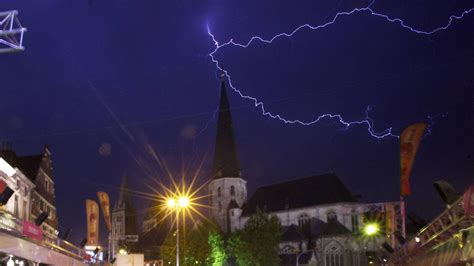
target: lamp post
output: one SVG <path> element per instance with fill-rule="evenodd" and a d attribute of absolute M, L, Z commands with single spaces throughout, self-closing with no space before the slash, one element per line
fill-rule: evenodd
<path fill-rule="evenodd" d="M 172 198 L 168 198 L 166 202 L 168 208 L 171 210 L 176 212 L 176 266 L 179 266 L 179 217 L 180 219 L 179 212 L 183 209 L 184 209 L 188 207 L 190 201 L 188 197 L 181 197 L 177 198 L 179 199 Z"/>

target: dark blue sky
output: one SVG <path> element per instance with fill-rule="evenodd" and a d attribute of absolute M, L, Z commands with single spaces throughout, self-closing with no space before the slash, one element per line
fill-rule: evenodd
<path fill-rule="evenodd" d="M 149 191 L 143 184 L 162 173 L 146 151 L 148 145 L 164 157 L 174 172 L 179 173 L 183 165 L 194 167 L 204 158 L 205 162 L 201 181 L 207 180 L 211 162 L 215 129 L 212 114 L 218 103 L 219 86 L 215 68 L 207 54 L 214 48 L 205 25 L 210 26 L 219 42 L 231 39 L 244 43 L 254 34 L 268 38 L 280 32 L 287 32 L 304 23 L 319 24 L 332 19 L 337 12 L 367 5 L 366 1 L 298 1 L 298 6 L 290 1 L 194 1 L 100 0 L 66 1 L 2 0 L 0 10 L 19 9 L 21 21 L 28 29 L 25 39 L 26 51 L 19 53 L 0 55 L 1 90 L 0 105 L 0 138 L 10 140 L 19 154 L 38 153 L 47 142 L 52 150 L 58 213 L 61 227 L 73 227 L 73 238 L 78 240 L 85 235 L 85 198 L 95 198 L 96 190 L 105 190 L 115 199 L 122 175 L 128 172 L 134 190 Z M 379 18 L 361 13 L 339 19 L 334 25 L 318 31 L 302 30 L 290 38 L 282 38 L 270 45 L 256 43 L 249 48 L 223 48 L 216 55 L 232 76 L 234 84 L 245 93 L 264 101 L 268 110 L 291 119 L 310 120 L 323 113 L 339 113 L 349 120 L 362 119 L 367 106 L 372 106 L 371 116 L 378 132 L 392 126 L 396 135 L 410 123 L 426 120 L 430 115 L 435 117 L 431 135 L 422 142 L 412 176 L 412 195 L 408 199 L 408 208 L 430 219 L 443 208 L 432 187 L 432 182 L 442 178 L 451 181 L 460 192 L 474 179 L 474 12 L 456 22 L 447 30 L 428 36 L 416 34 Z M 362 194 L 364 201 L 398 200 L 398 140 L 394 138 L 376 139 L 369 135 L 365 126 L 354 126 L 345 131 L 332 119 L 310 126 L 288 125 L 265 116 L 248 101 L 229 90 L 242 172 L 250 191 L 263 184 L 334 171 L 355 194 Z M 377 12 L 404 19 L 406 23 L 422 30 L 430 30 L 448 23 L 449 16 L 473 7 L 471 1 L 379 1 L 372 6 Z M 98 153 L 100 146 L 111 147 L 109 156 Z M 138 208 L 143 213 L 145 206 L 137 199 Z"/>

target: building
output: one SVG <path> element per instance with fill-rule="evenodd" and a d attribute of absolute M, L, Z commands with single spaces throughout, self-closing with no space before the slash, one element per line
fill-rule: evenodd
<path fill-rule="evenodd" d="M 5 206 L 3 206 L 3 210 L 8 212 L 13 215 L 17 220 L 22 221 L 30 221 L 30 217 L 31 199 L 33 192 L 35 186 L 34 183 L 23 174 L 20 169 L 14 168 L 9 164 L 4 159 L 0 157 L 0 181 L 4 182 L 6 186 L 13 190 L 13 193 Z"/>
<path fill-rule="evenodd" d="M 390 203 L 370 204 L 358 202 L 337 176 L 332 173 L 296 179 L 281 183 L 260 187 L 251 197 L 247 198 L 246 180 L 241 175 L 233 129 L 232 119 L 229 102 L 227 98 L 225 82 L 223 78 L 221 85 L 221 93 L 217 127 L 216 142 L 213 166 L 213 178 L 208 187 L 211 208 L 210 215 L 219 225 L 224 232 L 228 233 L 242 229 L 249 218 L 258 208 L 279 218 L 282 229 L 282 240 L 280 244 L 280 253 L 283 265 L 295 265 L 297 260 L 300 265 L 324 265 L 328 266 L 351 265 L 364 265 L 376 263 L 374 252 L 379 251 L 379 246 L 387 240 L 394 245 L 393 232 L 399 229 L 400 224 L 397 219 L 398 203 Z M 364 215 L 375 211 L 388 217 L 386 231 L 393 238 L 387 239 L 383 236 L 363 239 L 359 233 L 362 227 Z"/>
<path fill-rule="evenodd" d="M 144 254 L 144 259 L 146 264 L 151 265 L 157 264 L 161 262 L 160 250 L 161 246 L 162 246 L 169 234 L 172 234 L 171 218 L 167 217 L 166 213 L 160 208 L 164 208 L 155 201 L 150 201 L 150 205 L 145 215 L 143 222 L 142 232 L 139 236 L 139 240 L 136 246 L 136 251 Z"/>
<path fill-rule="evenodd" d="M 236 143 L 235 143 L 230 106 L 227 96 L 225 82 L 222 76 L 220 101 L 217 125 L 216 143 L 215 148 L 212 175 L 212 181 L 208 184 L 208 189 L 210 196 L 210 215 L 219 225 L 224 232 L 229 232 L 229 225 L 228 208 L 235 206 L 242 206 L 247 197 L 246 181 L 242 178 L 237 153 Z"/>
<path fill-rule="evenodd" d="M 11 148 L 8 144 L 4 143 L 1 151 L 0 152 L 0 156 L 13 167 L 18 169 L 35 185 L 31 196 L 30 211 L 30 220 L 35 220 L 40 214 L 44 212 L 48 213 L 48 218 L 42 223 L 43 234 L 46 239 L 54 240 L 57 239 L 58 227 L 58 220 L 55 203 L 55 192 L 52 167 L 51 153 L 48 146 L 45 145 L 42 153 L 34 155 L 24 156 L 18 156 Z"/>
<path fill-rule="evenodd" d="M 120 249 L 132 250 L 135 244 L 138 240 L 137 223 L 136 211 L 131 199 L 127 176 L 125 175 L 122 180 L 118 199 L 115 203 L 112 213 L 112 250 L 111 254 L 115 255 Z"/>

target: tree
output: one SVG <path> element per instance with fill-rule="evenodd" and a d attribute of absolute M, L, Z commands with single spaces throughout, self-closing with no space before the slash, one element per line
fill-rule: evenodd
<path fill-rule="evenodd" d="M 252 265 L 256 266 L 277 265 L 279 260 L 278 251 L 278 247 L 281 235 L 281 228 L 279 220 L 276 216 L 270 216 L 259 209 L 257 209 L 256 213 L 250 217 L 243 229 L 232 234 L 228 242 L 229 254 L 235 257 L 238 265 Z"/>
<path fill-rule="evenodd" d="M 181 265 L 206 265 L 219 266 L 223 265 L 227 258 L 224 246 L 224 240 L 216 224 L 212 222 L 206 221 L 204 222 L 196 222 L 193 227 L 189 227 L 184 231 L 184 227 L 180 227 L 180 259 Z M 176 263 L 176 234 L 169 234 L 160 249 L 160 254 L 166 265 L 168 262 L 172 265 Z"/>
<path fill-rule="evenodd" d="M 209 247 L 210 245 L 211 250 L 208 261 L 209 265 L 216 266 L 222 266 L 226 262 L 228 257 L 225 249 L 225 245 L 224 240 L 222 235 L 219 231 L 215 230 L 214 230 L 209 233 L 208 241 Z"/>

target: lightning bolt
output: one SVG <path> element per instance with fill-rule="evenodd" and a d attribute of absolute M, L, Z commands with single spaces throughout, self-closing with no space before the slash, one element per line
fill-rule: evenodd
<path fill-rule="evenodd" d="M 408 25 L 401 18 L 392 18 L 387 15 L 373 11 L 372 6 L 376 0 L 374 0 L 368 6 L 360 8 L 355 8 L 350 11 L 338 12 L 330 21 L 317 25 L 304 24 L 297 27 L 292 31 L 280 33 L 268 39 L 258 36 L 251 37 L 249 41 L 245 43 L 236 42 L 232 39 L 224 43 L 220 44 L 210 29 L 209 25 L 207 25 L 207 32 L 213 42 L 215 48 L 209 55 L 216 68 L 224 74 L 228 81 L 230 87 L 234 91 L 242 98 L 252 101 L 255 107 L 260 109 L 263 115 L 278 120 L 287 124 L 295 124 L 305 126 L 313 125 L 325 119 L 331 119 L 339 122 L 345 130 L 354 125 L 366 125 L 368 131 L 371 136 L 378 139 L 382 139 L 386 137 L 392 137 L 399 138 L 399 136 L 393 133 L 391 127 L 379 132 L 375 132 L 373 120 L 369 117 L 370 105 L 365 112 L 365 116 L 362 120 L 354 121 L 347 121 L 339 114 L 332 114 L 330 113 L 322 114 L 309 121 L 303 121 L 296 119 L 288 119 L 279 114 L 273 114 L 265 108 L 263 101 L 249 95 L 245 94 L 233 85 L 231 76 L 227 70 L 223 69 L 215 55 L 220 49 L 229 46 L 233 47 L 248 48 L 253 42 L 258 42 L 270 44 L 277 39 L 284 37 L 290 38 L 299 31 L 304 29 L 317 30 L 327 27 L 336 23 L 339 18 L 343 16 L 350 16 L 359 13 L 366 13 L 372 16 L 383 19 L 387 22 L 397 24 L 401 27 L 417 34 L 426 35 L 431 35 L 449 28 L 455 20 L 461 20 L 467 15 L 474 11 L 474 7 L 464 11 L 459 15 L 451 15 L 446 25 L 428 31 L 417 29 Z M 429 124 L 432 125 L 432 117 L 428 115 Z M 427 132 L 431 133 L 430 127 Z"/>

